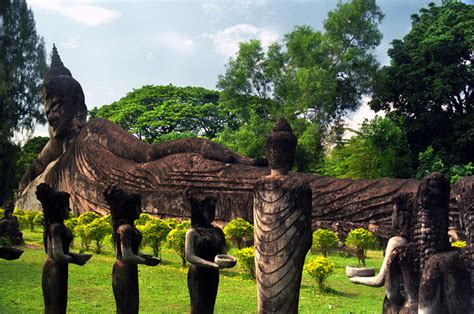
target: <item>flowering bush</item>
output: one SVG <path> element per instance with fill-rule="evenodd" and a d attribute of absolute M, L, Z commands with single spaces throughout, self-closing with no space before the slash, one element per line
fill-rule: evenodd
<path fill-rule="evenodd" d="M 336 247 L 338 242 L 338 239 L 335 233 L 329 230 L 325 229 L 319 229 L 313 233 L 313 244 L 312 244 L 314 249 L 321 252 L 325 258 L 328 254 L 331 249 Z"/>
<path fill-rule="evenodd" d="M 375 236 L 369 231 L 363 228 L 358 228 L 351 231 L 345 241 L 346 246 L 352 249 L 356 249 L 356 254 L 360 266 L 361 262 L 365 268 L 366 265 L 365 261 L 366 255 L 366 249 L 372 249 L 377 248 L 378 242 Z"/>
<path fill-rule="evenodd" d="M 238 261 L 238 263 L 244 272 L 248 273 L 254 280 L 255 278 L 255 268 L 254 251 L 254 247 L 249 247 L 238 250 L 235 255 Z"/>
<path fill-rule="evenodd" d="M 334 264 L 326 257 L 321 256 L 314 259 L 310 261 L 304 266 L 304 270 L 312 277 L 316 280 L 320 291 L 324 291 L 326 287 L 325 286 L 324 282 L 334 271 Z"/>

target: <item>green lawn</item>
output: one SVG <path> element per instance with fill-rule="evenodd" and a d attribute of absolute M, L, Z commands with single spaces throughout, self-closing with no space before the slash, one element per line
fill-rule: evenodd
<path fill-rule="evenodd" d="M 331 292 L 320 294 L 313 279 L 304 272 L 300 294 L 300 313 L 381 313 L 384 292 L 383 288 L 372 288 L 350 284 L 344 273 L 345 265 L 356 265 L 356 258 L 345 258 L 332 254 L 330 258 L 336 265 L 335 273 L 327 280 Z M 38 232 L 24 232 L 26 243 L 25 251 L 19 260 L 13 261 L 0 260 L 0 313 L 39 313 L 43 311 L 41 284 L 42 267 L 45 257 L 44 249 L 41 244 L 42 234 Z M 139 266 L 140 294 L 140 313 L 189 313 L 189 299 L 186 280 L 187 269 L 181 267 L 180 259 L 172 250 L 164 249 L 162 256 L 163 263 L 156 267 Z M 96 255 L 84 266 L 71 265 L 69 269 L 69 290 L 68 313 L 114 313 L 115 307 L 111 284 L 111 271 L 115 259 L 111 245 L 108 242 L 104 249 L 104 254 Z M 256 283 L 240 272 L 237 266 L 236 269 L 221 271 L 220 284 L 215 313 L 256 313 Z M 369 252 L 368 266 L 380 267 L 382 260 L 382 251 Z M 314 256 L 308 255 L 308 260 Z"/>

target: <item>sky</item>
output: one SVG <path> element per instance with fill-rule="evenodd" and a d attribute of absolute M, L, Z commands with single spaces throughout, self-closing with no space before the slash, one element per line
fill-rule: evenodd
<path fill-rule="evenodd" d="M 37 32 L 44 37 L 48 59 L 54 42 L 64 63 L 83 87 L 88 109 L 111 103 L 118 100 L 134 89 L 146 85 L 198 86 L 216 90 L 217 76 L 224 73 L 226 61 L 237 52 L 239 42 L 260 39 L 265 47 L 275 41 L 279 41 L 297 25 L 309 25 L 318 30 L 323 30 L 323 24 L 328 12 L 336 7 L 337 0 L 291 0 L 282 1 L 260 0 L 210 1 L 161 1 L 143 0 L 139 1 L 101 0 L 26 0 L 34 14 Z M 401 38 L 410 31 L 410 15 L 416 13 L 431 1 L 422 0 L 378 0 L 378 4 L 385 16 L 380 28 L 384 38 L 375 51 L 380 63 L 385 66 L 390 61 L 386 53 L 392 40 Z M 347 124 L 354 129 L 366 118 L 371 118 L 375 115 L 366 104 L 369 98 L 365 97 L 359 110 L 348 117 Z M 46 126 L 38 126 L 33 135 L 47 136 Z"/>

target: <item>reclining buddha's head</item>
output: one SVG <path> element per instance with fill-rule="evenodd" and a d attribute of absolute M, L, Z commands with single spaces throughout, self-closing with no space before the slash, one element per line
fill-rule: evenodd
<path fill-rule="evenodd" d="M 53 46 L 51 65 L 45 79 L 44 92 L 45 100 L 44 105 L 47 118 L 49 125 L 49 131 L 50 137 L 60 141 L 67 140 L 73 136 L 85 125 L 87 116 L 87 108 L 85 104 L 83 91 L 81 85 L 72 77 L 71 73 L 63 64 L 58 54 L 56 47 Z"/>

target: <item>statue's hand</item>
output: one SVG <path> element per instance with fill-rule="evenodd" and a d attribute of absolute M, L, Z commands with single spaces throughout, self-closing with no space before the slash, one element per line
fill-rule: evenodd
<path fill-rule="evenodd" d="M 74 264 L 76 264 L 80 266 L 84 265 L 92 256 L 92 254 L 74 254 Z"/>
<path fill-rule="evenodd" d="M 161 259 L 160 258 L 144 255 L 141 256 L 146 259 L 144 264 L 148 266 L 157 266 L 161 261 Z"/>

